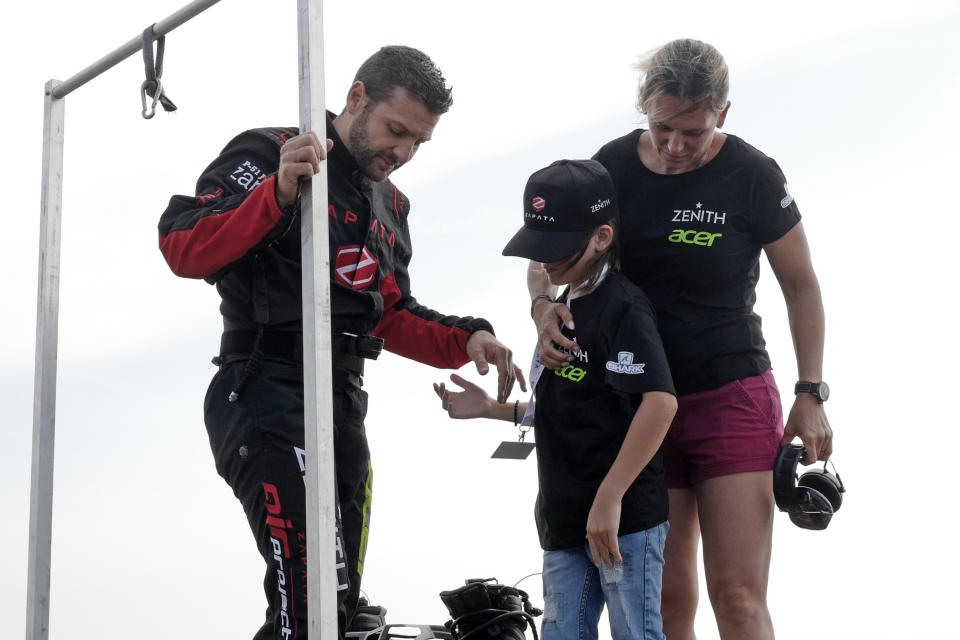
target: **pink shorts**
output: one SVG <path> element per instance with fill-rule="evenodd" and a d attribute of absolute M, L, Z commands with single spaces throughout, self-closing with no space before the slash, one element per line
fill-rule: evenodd
<path fill-rule="evenodd" d="M 676 416 L 664 440 L 663 449 L 666 480 L 668 488 L 686 488 L 710 478 L 744 472 L 772 470 L 779 450 L 779 444 L 784 432 L 783 416 L 779 392 L 770 369 L 760 375 L 730 382 L 715 389 L 679 396 Z"/>

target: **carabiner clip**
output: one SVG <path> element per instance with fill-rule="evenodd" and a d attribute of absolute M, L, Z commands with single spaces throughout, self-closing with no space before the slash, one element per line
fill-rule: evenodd
<path fill-rule="evenodd" d="M 519 432 L 518 443 L 524 443 L 526 433 L 531 430 L 532 427 L 528 425 L 524 425 L 520 424 L 522 425 L 518 425 Z"/>
<path fill-rule="evenodd" d="M 155 80 L 146 80 L 142 83 L 141 88 L 142 116 L 145 119 L 151 119 L 156 114 L 156 107 L 159 101 L 162 90 L 162 84 L 159 78 Z M 152 101 L 148 111 L 147 102 L 147 98 L 149 85 L 155 83 L 157 89 L 152 97 Z"/>

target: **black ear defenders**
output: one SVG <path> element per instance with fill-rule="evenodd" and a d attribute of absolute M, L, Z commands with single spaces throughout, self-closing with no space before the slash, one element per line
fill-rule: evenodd
<path fill-rule="evenodd" d="M 822 530 L 827 527 L 834 513 L 839 510 L 845 488 L 838 474 L 827 471 L 826 462 L 823 469 L 810 470 L 797 479 L 797 467 L 804 450 L 803 445 L 789 444 L 782 448 L 777 458 L 773 474 L 774 496 L 779 509 L 788 513 L 792 522 L 803 529 Z"/>

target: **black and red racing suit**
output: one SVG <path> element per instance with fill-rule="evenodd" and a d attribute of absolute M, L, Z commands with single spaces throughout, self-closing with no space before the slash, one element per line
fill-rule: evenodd
<path fill-rule="evenodd" d="M 266 621 L 254 638 L 306 638 L 306 567 L 302 356 L 301 237 L 297 206 L 281 209 L 276 202 L 275 182 L 281 144 L 298 133 L 294 127 L 247 130 L 230 142 L 197 181 L 196 196 L 174 195 L 159 222 L 160 249 L 172 270 L 179 276 L 205 279 L 218 287 L 224 326 L 217 371 L 205 397 L 205 421 L 218 472 L 227 481 L 242 504 L 267 567 L 264 585 L 268 602 Z M 328 112 L 327 135 L 335 141 L 325 165 L 328 177 L 334 432 L 338 509 L 338 565 L 341 637 L 356 608 L 368 529 L 372 483 L 364 423 L 368 396 L 361 390 L 363 358 L 375 357 L 377 339 L 391 352 L 437 367 L 458 368 L 469 361 L 464 348 L 472 332 L 493 329 L 486 320 L 442 315 L 417 303 L 411 293 L 407 267 L 412 253 L 408 226 L 409 200 L 388 180 L 377 183 L 363 174 L 337 135 Z"/>

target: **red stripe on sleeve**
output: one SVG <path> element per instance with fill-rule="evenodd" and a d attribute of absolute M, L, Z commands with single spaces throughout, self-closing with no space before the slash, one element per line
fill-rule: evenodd
<path fill-rule="evenodd" d="M 391 184 L 393 191 L 394 198 L 393 199 L 393 206 L 396 218 L 398 222 L 401 222 L 400 213 L 398 207 L 398 190 L 395 186 Z"/>
<path fill-rule="evenodd" d="M 237 208 L 201 218 L 192 228 L 174 231 L 159 239 L 160 249 L 170 267 L 175 274 L 182 277 L 197 278 L 209 277 L 242 257 L 261 242 L 276 226 L 284 214 L 277 205 L 274 194 L 275 175 L 263 181 Z"/>
<path fill-rule="evenodd" d="M 422 318 L 405 309 L 394 308 L 402 296 L 394 276 L 392 275 L 381 281 L 380 289 L 384 300 L 384 309 L 383 316 L 373 333 L 384 340 L 384 347 L 394 353 L 434 367 L 457 369 L 470 361 L 465 350 L 470 334 L 465 330 Z"/>

